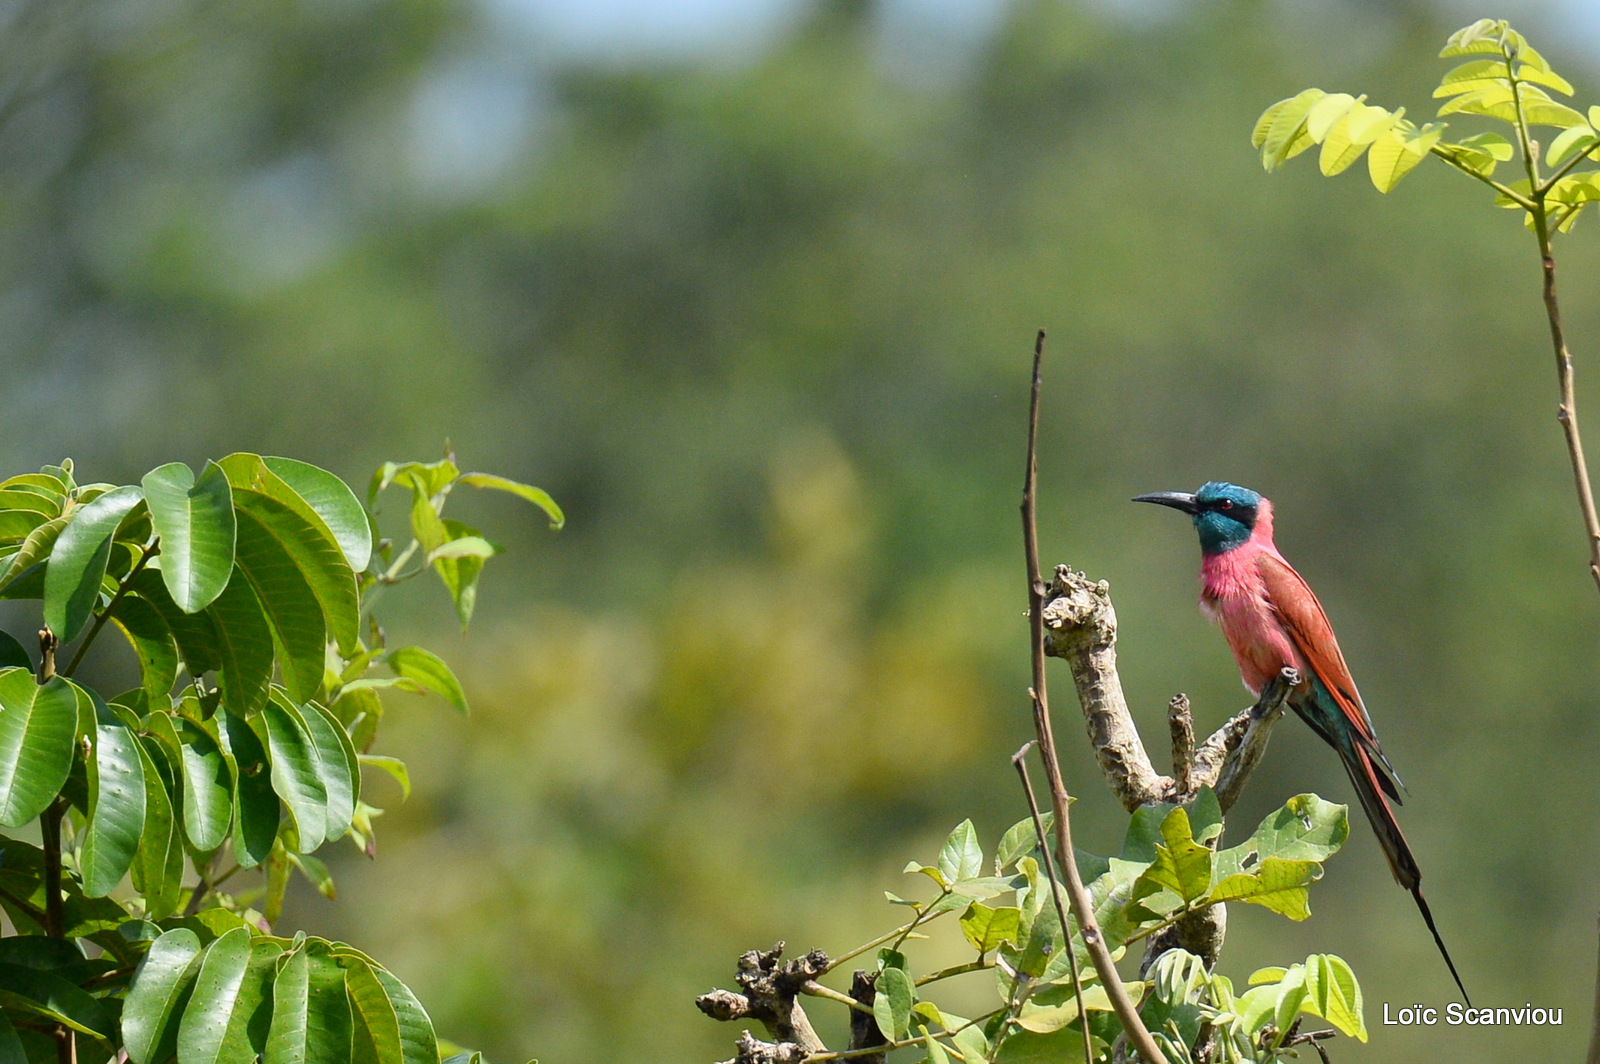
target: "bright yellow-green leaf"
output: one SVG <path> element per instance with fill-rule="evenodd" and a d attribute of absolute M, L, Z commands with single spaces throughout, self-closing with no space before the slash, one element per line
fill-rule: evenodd
<path fill-rule="evenodd" d="M 1369 174 L 1376 188 L 1383 193 L 1387 193 L 1426 157 L 1433 144 L 1438 141 L 1442 133 L 1442 127 L 1431 127 L 1421 131 L 1396 127 L 1391 129 L 1373 143 L 1368 156 Z"/>
<path fill-rule="evenodd" d="M 1509 91 L 1508 69 L 1503 59 L 1482 59 L 1463 64 L 1446 73 L 1433 93 L 1435 99 L 1502 85 Z"/>
<path fill-rule="evenodd" d="M 1328 954 L 1315 954 L 1308 958 L 1305 965 L 1307 998 L 1301 1009 L 1310 1011 L 1331 1023 L 1343 1033 L 1364 1042 L 1369 1040 L 1364 1022 L 1362 994 L 1358 983 L 1348 964 L 1339 956 Z"/>
<path fill-rule="evenodd" d="M 1332 127 L 1323 143 L 1319 163 L 1324 176 L 1335 176 L 1357 160 L 1370 144 L 1401 119 L 1403 109 L 1392 113 L 1381 107 L 1359 104 L 1351 107 L 1345 116 Z"/>
<path fill-rule="evenodd" d="M 1291 100 L 1285 99 L 1277 102 L 1266 109 L 1258 119 L 1252 134 L 1251 143 L 1253 148 L 1260 149 L 1264 143 L 1267 133 L 1276 117 Z"/>
<path fill-rule="evenodd" d="M 1284 967 L 1270 966 L 1256 970 L 1251 974 L 1248 980 L 1248 985 L 1253 986 L 1280 981 L 1288 971 Z"/>
<path fill-rule="evenodd" d="M 1596 144 L 1600 144 L 1600 138 L 1586 122 L 1565 130 L 1551 142 L 1545 156 L 1546 163 L 1552 167 L 1559 167 L 1574 156 L 1591 150 Z"/>
<path fill-rule="evenodd" d="M 1502 53 L 1501 38 L 1508 28 L 1506 21 L 1484 18 L 1453 33 L 1439 54 L 1441 58 L 1473 54 Z"/>
<path fill-rule="evenodd" d="M 1326 95 L 1307 112 L 1305 128 L 1311 139 L 1318 143 L 1323 141 L 1332 127 L 1355 105 L 1362 101 L 1344 92 Z"/>
<path fill-rule="evenodd" d="M 1269 171 L 1277 169 L 1284 160 L 1297 137 L 1303 130 L 1306 116 L 1312 106 L 1326 95 L 1322 89 L 1309 88 L 1296 95 L 1277 113 L 1268 129 L 1261 148 L 1264 167 Z"/>
<path fill-rule="evenodd" d="M 1516 120 L 1514 100 L 1511 88 L 1507 85 L 1493 85 L 1456 96 L 1442 105 L 1437 112 L 1438 118 L 1454 113 L 1473 114 L 1496 118 L 1513 124 Z"/>
<path fill-rule="evenodd" d="M 1079 1014 L 1078 1002 L 1075 994 L 1059 1005 L 1040 1005 L 1032 1001 L 1026 1002 L 1017 1018 L 1018 1025 L 1024 1029 L 1035 1033 L 1046 1034 L 1062 1029 L 1075 1020 Z M 1083 1011 L 1113 1011 L 1108 992 L 1102 984 L 1083 987 Z M 1141 988 L 1139 984 L 1130 984 L 1125 987 L 1136 1001 Z"/>
<path fill-rule="evenodd" d="M 1561 76 L 1548 68 L 1542 69 L 1526 61 L 1528 54 L 1533 50 L 1529 49 L 1519 55 L 1524 61 L 1517 68 L 1517 77 L 1524 82 L 1532 82 L 1547 86 L 1569 96 L 1574 93 L 1573 87 Z"/>

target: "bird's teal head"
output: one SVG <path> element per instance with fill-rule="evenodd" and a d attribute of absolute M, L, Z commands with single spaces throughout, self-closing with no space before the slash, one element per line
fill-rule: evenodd
<path fill-rule="evenodd" d="M 1239 547 L 1250 539 L 1264 507 L 1265 500 L 1258 492 L 1233 484 L 1215 481 L 1206 483 L 1196 493 L 1160 492 L 1138 496 L 1132 501 L 1149 502 L 1169 506 L 1190 514 L 1199 536 L 1203 553 L 1207 555 L 1221 554 Z"/>

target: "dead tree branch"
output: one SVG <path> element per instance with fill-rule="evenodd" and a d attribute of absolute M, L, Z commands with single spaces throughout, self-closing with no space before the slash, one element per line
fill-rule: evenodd
<path fill-rule="evenodd" d="M 1067 891 L 1080 935 L 1126 1037 L 1148 1064 L 1168 1064 L 1153 1038 L 1122 983 L 1076 863 L 1070 825 L 1069 795 L 1059 766 L 1049 710 L 1046 679 L 1046 627 L 1045 610 L 1047 587 L 1040 573 L 1036 513 L 1037 479 L 1037 434 L 1041 387 L 1041 369 L 1045 332 L 1039 330 L 1034 353 L 1027 446 L 1027 462 L 1021 511 L 1028 585 L 1033 687 L 1030 691 L 1039 750 L 1052 800 L 1057 864 L 1065 874 Z M 1135 731 L 1132 752 L 1143 758 L 1143 771 L 1154 775 Z M 1059 907 L 1059 883 L 1052 878 L 1052 886 Z M 1115 694 L 1121 697 L 1120 683 Z"/>
<path fill-rule="evenodd" d="M 714 989 L 696 1000 L 697 1005 L 707 1016 L 724 1021 L 751 1019 L 761 1022 L 778 1046 L 770 1049 L 747 1034 L 740 1039 L 737 1060 L 743 1064 L 758 1061 L 780 1064 L 789 1058 L 769 1055 L 789 1045 L 799 1051 L 797 1061 L 812 1053 L 823 1052 L 828 1049 L 816 1034 L 797 998 L 806 984 L 827 970 L 828 958 L 822 950 L 815 950 L 799 958 L 779 963 L 786 943 L 779 942 L 771 950 L 746 952 L 739 959 L 736 980 L 743 993 Z M 751 1044 L 749 1052 L 770 1054 L 746 1058 L 746 1039 Z"/>
<path fill-rule="evenodd" d="M 1225 812 L 1233 803 L 1265 751 L 1273 724 L 1280 718 L 1289 689 L 1280 679 L 1267 687 L 1256 704 L 1233 717 L 1203 741 L 1187 760 L 1182 755 L 1194 745 L 1188 699 L 1179 695 L 1168 711 L 1172 735 L 1175 778 L 1157 773 L 1132 718 L 1117 669 L 1116 649 L 1117 619 L 1106 581 L 1094 581 L 1062 564 L 1046 589 L 1042 613 L 1047 654 L 1065 660 L 1073 674 L 1091 745 L 1112 792 L 1129 812 L 1151 803 L 1188 800 L 1203 786 L 1213 787 Z"/>

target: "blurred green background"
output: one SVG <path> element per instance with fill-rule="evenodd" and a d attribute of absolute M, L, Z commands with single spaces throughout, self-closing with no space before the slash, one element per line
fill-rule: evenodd
<path fill-rule="evenodd" d="M 574 48 L 506 6 L 455 0 L 34 0 L 0 10 L 0 338 L 7 469 L 74 457 L 86 479 L 130 480 L 156 463 L 246 449 L 311 459 L 360 483 L 383 458 L 433 458 L 448 435 L 465 465 L 540 483 L 567 507 L 569 528 L 553 537 L 531 508 L 476 496 L 451 507 L 510 548 L 490 566 L 471 638 L 460 641 L 442 588 L 419 583 L 385 602 L 391 634 L 434 644 L 457 664 L 476 709 L 466 721 L 420 699 L 393 702 L 379 750 L 409 759 L 418 791 L 408 804 L 378 779 L 380 858 L 337 851 L 338 905 L 297 882 L 285 921 L 370 948 L 420 993 L 443 1034 L 506 1061 L 717 1060 L 738 1032 L 700 1016 L 692 996 L 730 981 L 737 953 L 778 940 L 842 952 L 898 921 L 880 892 L 914 890 L 898 871 L 971 815 L 987 847 L 1024 812 L 1006 756 L 1028 735 L 1024 601 L 1016 515 L 1032 331 L 1051 329 L 1042 458 L 1044 555 L 1112 581 L 1128 691 L 1160 761 L 1167 697 L 1186 690 L 1207 729 L 1247 704 L 1223 641 L 1195 611 L 1197 547 L 1182 521 L 1126 499 L 1225 477 L 1276 500 L 1280 546 L 1320 592 L 1411 798 L 1402 814 L 1433 905 L 1477 1004 L 1564 1007 L 1563 1028 L 1385 1030 L 1380 1005 L 1450 1001 L 1448 974 L 1362 823 L 1329 868 L 1305 925 L 1235 907 L 1222 969 L 1234 976 L 1324 950 L 1348 957 L 1365 984 L 1371 1045 L 1337 1044 L 1335 1060 L 1577 1058 L 1593 994 L 1600 621 L 1562 447 L 1531 238 L 1477 186 L 1431 164 L 1383 198 L 1359 168 L 1330 182 L 1305 159 L 1265 176 L 1246 141 L 1263 107 L 1312 83 L 1428 114 L 1443 36 L 1486 11 L 1454 5 L 1248 0 L 1096 6 L 1020 0 L 959 26 L 904 4 L 816 0 L 726 42 L 654 49 L 640 36 Z M 1600 261 L 1592 219 L 1559 246 L 1584 411 L 1600 419 Z M 1303 789 L 1351 799 L 1336 758 L 1291 720 L 1235 815 L 1244 825 Z M 1115 851 L 1123 821 L 1083 748 L 1067 673 L 1056 665 L 1056 706 L 1085 849 Z M 1585 94 L 1600 89 L 1593 39 L 1567 9 L 1533 6 L 1518 23 Z M 931 963 L 957 954 L 951 927 L 918 948 Z M 986 993 L 979 978 L 947 999 L 958 1011 Z"/>

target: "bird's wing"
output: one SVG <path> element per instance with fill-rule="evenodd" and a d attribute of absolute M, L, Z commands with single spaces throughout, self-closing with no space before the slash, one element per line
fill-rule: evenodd
<path fill-rule="evenodd" d="M 1375 752 L 1379 752 L 1375 730 L 1362 702 L 1332 629 L 1318 600 L 1303 578 L 1280 556 L 1264 552 L 1257 556 L 1257 566 L 1269 602 L 1284 624 L 1293 642 L 1360 738 Z"/>

